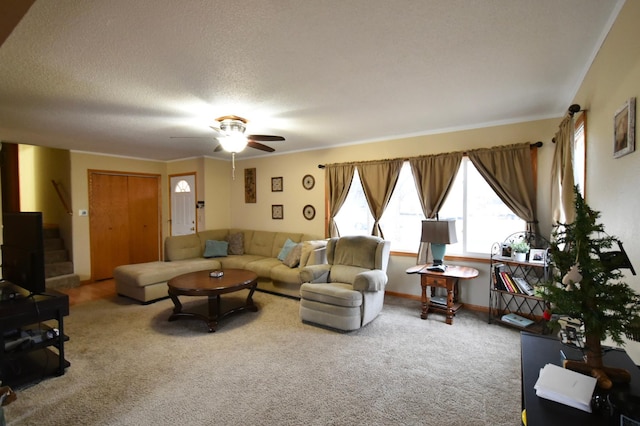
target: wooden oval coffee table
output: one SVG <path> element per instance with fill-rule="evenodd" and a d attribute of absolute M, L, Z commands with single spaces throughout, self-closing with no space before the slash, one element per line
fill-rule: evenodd
<path fill-rule="evenodd" d="M 223 269 L 224 275 L 218 278 L 210 277 L 210 270 L 189 273 L 177 276 L 168 281 L 168 293 L 175 306 L 168 320 L 172 321 L 183 318 L 198 319 L 206 322 L 209 328 L 209 332 L 215 332 L 220 320 L 232 314 L 244 311 L 256 312 L 258 308 L 253 302 L 252 297 L 257 285 L 257 275 L 251 271 L 239 269 Z M 208 296 L 208 313 L 182 312 L 182 305 L 178 298 L 179 295 L 188 296 Z M 245 289 L 250 289 L 244 305 L 227 307 L 223 310 L 221 295 L 239 291 Z"/>

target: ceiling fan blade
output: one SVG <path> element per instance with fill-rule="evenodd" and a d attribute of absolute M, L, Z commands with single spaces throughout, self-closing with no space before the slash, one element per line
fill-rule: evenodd
<path fill-rule="evenodd" d="M 246 137 L 250 140 L 259 141 L 283 141 L 286 139 L 285 138 L 281 136 L 269 135 L 249 135 Z"/>
<path fill-rule="evenodd" d="M 223 148 L 221 144 L 218 144 L 214 150 L 214 152 L 219 152 L 223 150 Z"/>
<path fill-rule="evenodd" d="M 268 152 L 273 152 L 276 150 L 275 149 L 257 142 L 250 140 L 249 140 L 247 144 L 250 147 L 260 150 Z"/>

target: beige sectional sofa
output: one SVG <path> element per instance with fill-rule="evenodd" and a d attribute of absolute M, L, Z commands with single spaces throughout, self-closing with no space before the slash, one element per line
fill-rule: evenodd
<path fill-rule="evenodd" d="M 217 229 L 204 231 L 189 235 L 166 237 L 165 242 L 165 261 L 116 266 L 113 273 L 118 294 L 146 303 L 167 297 L 167 281 L 176 276 L 194 271 L 232 268 L 249 269 L 258 275 L 258 289 L 286 296 L 299 298 L 301 281 L 300 272 L 303 267 L 326 262 L 326 241 L 315 236 L 298 233 L 292 233 L 237 229 Z M 218 248 L 218 257 L 202 257 L 210 254 L 210 244 Z M 282 251 L 288 239 L 287 247 L 292 247 L 292 243 L 296 243 L 284 259 Z M 229 246 L 222 254 L 219 249 L 224 246 L 225 241 Z M 284 260 L 278 259 L 279 254 Z"/>

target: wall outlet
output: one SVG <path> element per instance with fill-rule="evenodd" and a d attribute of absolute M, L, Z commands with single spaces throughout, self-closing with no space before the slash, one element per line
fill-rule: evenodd
<path fill-rule="evenodd" d="M 84 209 L 80 209 L 79 212 L 79 216 L 88 216 L 88 211 Z"/>

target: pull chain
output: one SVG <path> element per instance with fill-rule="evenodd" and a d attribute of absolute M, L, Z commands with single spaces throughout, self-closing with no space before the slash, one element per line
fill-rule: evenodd
<path fill-rule="evenodd" d="M 235 152 L 232 152 L 232 180 L 235 180 Z"/>

